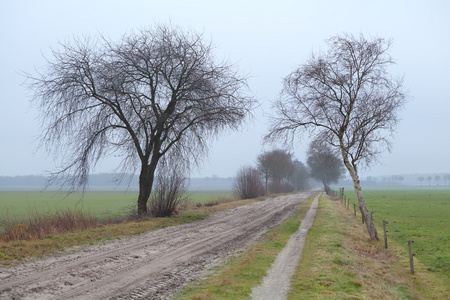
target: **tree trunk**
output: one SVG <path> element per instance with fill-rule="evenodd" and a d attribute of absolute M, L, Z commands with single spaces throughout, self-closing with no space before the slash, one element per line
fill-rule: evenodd
<path fill-rule="evenodd" d="M 268 195 L 268 176 L 266 176 L 265 179 L 265 195 Z"/>
<path fill-rule="evenodd" d="M 324 189 L 326 194 L 328 195 L 332 194 L 329 192 L 331 192 L 331 188 L 327 185 L 329 184 L 324 183 Z"/>
<path fill-rule="evenodd" d="M 325 175 L 323 174 L 322 178 L 321 182 L 322 181 L 324 188 L 326 194 L 329 195 L 330 195 L 331 188 L 329 187 L 328 182 Z"/>
<path fill-rule="evenodd" d="M 371 215 L 367 209 L 365 203 L 362 193 L 361 187 L 360 185 L 360 181 L 357 174 L 356 175 L 356 180 L 352 177 L 354 185 L 354 187 L 357 197 L 358 201 L 358 205 L 361 213 L 363 216 L 371 240 L 379 240 L 378 234 L 374 223 Z"/>
<path fill-rule="evenodd" d="M 158 147 L 158 151 L 154 150 L 151 159 L 150 164 L 148 164 L 148 161 L 142 161 L 141 172 L 139 178 L 139 185 L 138 208 L 138 217 L 140 218 L 146 216 L 148 212 L 147 208 L 147 204 L 149 197 L 151 193 L 154 180 L 155 172 L 160 158 L 159 149 Z"/>
<path fill-rule="evenodd" d="M 357 198 L 360 211 L 364 219 L 369 235 L 371 240 L 379 240 L 378 234 L 372 218 L 368 210 L 367 210 L 363 196 L 359 178 L 356 168 L 353 167 L 348 160 L 349 159 L 344 159 L 344 163 L 350 174 L 353 182 Z"/>
<path fill-rule="evenodd" d="M 148 173 L 149 167 L 147 163 L 143 163 L 140 174 L 139 179 L 139 186 L 138 207 L 138 217 L 141 218 L 147 215 L 147 204 L 151 191 L 152 180 L 150 180 L 149 171 Z"/>

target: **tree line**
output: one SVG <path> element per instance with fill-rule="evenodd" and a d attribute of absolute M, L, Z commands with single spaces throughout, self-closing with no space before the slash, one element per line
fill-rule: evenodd
<path fill-rule="evenodd" d="M 431 185 L 433 181 L 438 187 L 442 181 L 443 185 L 450 185 L 450 174 L 446 174 L 448 175 L 439 176 L 441 175 L 430 176 L 432 175 L 424 176 L 420 176 L 416 179 L 419 181 L 420 185 L 423 185 L 425 181 L 426 183 L 427 181 L 428 185 Z"/>
<path fill-rule="evenodd" d="M 311 142 L 308 149 L 306 165 L 300 161 L 294 158 L 292 154 L 286 150 L 276 149 L 264 152 L 257 156 L 255 166 L 250 165 L 241 167 L 237 173 L 235 181 L 234 191 L 237 196 L 242 199 L 254 198 L 272 193 L 285 193 L 309 189 L 311 186 L 310 178 L 320 182 L 327 193 L 331 190 L 329 185 L 337 182 L 344 172 L 343 164 L 336 153 L 326 144 L 318 140 Z"/>

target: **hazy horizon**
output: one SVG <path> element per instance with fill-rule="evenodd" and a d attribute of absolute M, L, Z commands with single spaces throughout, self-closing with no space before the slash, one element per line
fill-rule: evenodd
<path fill-rule="evenodd" d="M 401 114 L 401 119 L 392 142 L 392 153 L 384 152 L 379 163 L 366 170 L 361 170 L 361 177 L 410 174 L 450 174 L 449 147 L 450 103 L 447 89 L 450 85 L 448 73 L 450 69 L 450 34 L 450 1 L 375 1 L 371 2 L 353 1 L 279 1 L 275 2 L 255 1 L 196 1 L 191 3 L 183 1 L 58 1 L 54 0 L 26 1 L 19 0 L 4 2 L 0 14 L 0 36 L 3 46 L 0 50 L 0 99 L 2 106 L 0 113 L 0 150 L 0 176 L 40 175 L 57 170 L 60 162 L 44 155 L 43 151 L 37 149 L 40 130 L 36 109 L 29 104 L 31 94 L 24 83 L 22 72 L 32 72 L 46 65 L 44 56 L 52 60 L 50 47 L 57 49 L 59 42 L 69 41 L 74 37 L 105 35 L 116 41 L 125 33 L 138 28 L 152 26 L 156 23 L 168 23 L 200 32 L 215 45 L 215 56 L 218 61 L 225 59 L 236 64 L 242 74 L 249 74 L 249 87 L 261 104 L 254 112 L 254 118 L 238 132 L 225 132 L 212 143 L 210 154 L 200 169 L 194 169 L 190 177 L 233 177 L 241 166 L 254 164 L 258 153 L 277 147 L 261 145 L 262 136 L 267 133 L 267 117 L 271 110 L 271 102 L 278 98 L 282 85 L 282 79 L 296 67 L 306 62 L 312 53 L 326 49 L 325 40 L 334 35 L 348 33 L 392 39 L 393 43 L 390 53 L 397 63 L 389 72 L 394 76 L 404 76 L 404 84 L 409 100 Z M 296 158 L 304 162 L 309 140 L 305 135 L 298 139 L 291 150 Z M 113 172 L 120 157 L 104 159 L 92 173 L 106 173 Z"/>

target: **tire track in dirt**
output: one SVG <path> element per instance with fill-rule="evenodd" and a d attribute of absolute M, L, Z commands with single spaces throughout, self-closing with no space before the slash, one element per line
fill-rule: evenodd
<path fill-rule="evenodd" d="M 6 299 L 134 299 L 161 299 L 169 296 L 184 284 L 195 279 L 195 276 L 221 259 L 244 247 L 256 239 L 263 233 L 292 214 L 296 205 L 312 194 L 306 193 L 284 196 L 236 208 L 215 214 L 203 220 L 179 226 L 167 228 L 135 236 L 107 242 L 67 254 L 9 268 L 0 269 L 0 299 Z"/>

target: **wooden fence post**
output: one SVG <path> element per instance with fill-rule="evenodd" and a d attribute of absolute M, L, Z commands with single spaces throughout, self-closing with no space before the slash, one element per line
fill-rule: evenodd
<path fill-rule="evenodd" d="M 383 219 L 383 223 L 384 239 L 385 246 L 386 250 L 388 248 L 387 241 L 387 235 L 386 224 L 388 224 L 388 222 L 384 220 Z"/>
<path fill-rule="evenodd" d="M 414 274 L 414 266 L 413 257 L 414 255 L 412 251 L 412 243 L 415 241 L 409 240 L 408 241 L 409 254 L 409 258 L 411 274 Z"/>
<path fill-rule="evenodd" d="M 348 197 L 347 202 L 347 210 L 349 210 L 350 197 L 349 199 Z"/>
<path fill-rule="evenodd" d="M 356 204 L 353 204 L 354 210 L 354 214 L 356 217 Z"/>

